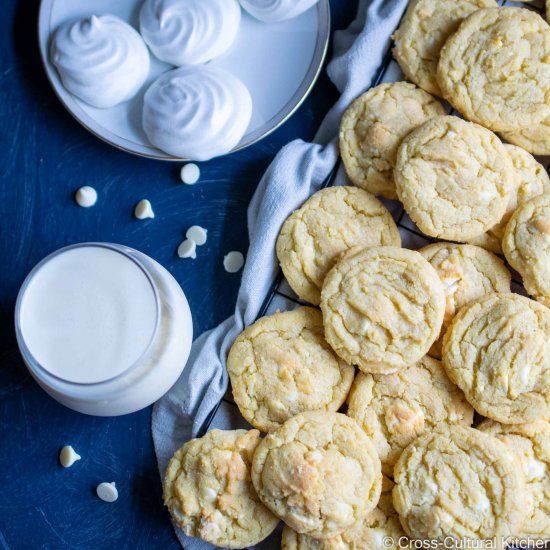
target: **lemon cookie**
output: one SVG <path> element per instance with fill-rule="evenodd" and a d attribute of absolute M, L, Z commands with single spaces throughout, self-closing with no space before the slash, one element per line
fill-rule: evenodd
<path fill-rule="evenodd" d="M 495 131 L 515 131 L 537 125 L 550 115 L 550 27 L 537 13 L 523 8 L 504 8 L 496 7 L 478 10 L 464 20 L 457 31 L 443 46 L 437 72 L 437 79 L 445 98 L 468 119 L 481 124 Z"/>
<path fill-rule="evenodd" d="M 352 387 L 348 402 L 348 415 L 356 420 L 366 433 L 373 441 L 382 463 L 382 470 L 385 475 L 393 476 L 393 468 L 403 449 L 421 434 L 443 424 L 460 424 L 471 426 L 473 419 L 473 409 L 467 402 L 461 390 L 449 380 L 440 362 L 429 357 L 425 357 L 415 365 L 391 375 L 358 374 Z"/>
<path fill-rule="evenodd" d="M 533 154 L 538 155 L 550 155 L 550 117 L 546 117 L 543 121 L 536 125 L 513 132 L 502 132 L 503 138 L 511 143 L 521 147 Z"/>
<path fill-rule="evenodd" d="M 293 311 L 280 313 L 262 318 L 248 328 L 237 338 L 228 355 L 227 365 L 235 401 L 245 419 L 256 428 L 266 432 L 273 431 L 289 418 L 301 412 L 322 409 L 335 411 L 344 403 L 354 378 L 355 370 L 336 355 L 325 340 L 321 312 L 314 308 L 302 307 Z"/>
<path fill-rule="evenodd" d="M 443 286 L 435 270 L 418 252 L 392 247 L 373 247 L 348 253 L 328 274 L 323 285 L 321 304 L 327 340 L 337 354 L 350 364 L 355 364 L 364 372 L 387 374 L 409 366 L 419 360 L 426 354 L 437 337 L 441 328 L 445 307 L 445 296 Z"/>
<path fill-rule="evenodd" d="M 174 521 L 187 535 L 200 538 L 214 545 L 231 548 L 247 548 L 265 539 L 277 526 L 278 520 L 259 500 L 253 488 L 250 476 L 253 454 L 260 441 L 259 432 L 242 430 L 230 431 L 212 430 L 203 437 L 189 441 L 174 454 L 167 467 L 163 487 L 164 501 Z"/>
<path fill-rule="evenodd" d="M 359 188 L 347 186 L 338 186 L 322 190 L 316 193 L 299 209 L 286 220 L 277 239 L 276 252 L 283 271 L 290 285 L 299 297 L 315 305 L 319 305 L 321 288 L 324 278 L 340 254 L 355 246 L 401 245 L 401 239 L 396 224 L 388 211 L 381 202 L 369 193 Z"/>
<path fill-rule="evenodd" d="M 443 430 L 426 433 L 408 446 L 401 455 L 395 467 L 395 487 L 393 491 L 393 502 L 406 532 L 413 538 L 445 541 L 447 536 L 457 539 L 487 540 L 497 537 L 507 537 L 518 530 L 524 518 L 524 498 L 525 484 L 516 459 L 506 446 L 496 438 L 472 428 L 455 425 Z"/>
<path fill-rule="evenodd" d="M 532 199 L 520 207 L 514 214 L 506 227 L 503 242 L 504 253 L 510 265 L 522 275 L 524 286 L 528 293 L 545 304 L 550 305 L 550 194 L 545 194 Z"/>
<path fill-rule="evenodd" d="M 281 550 L 382 550 L 387 549 L 396 550 L 402 546 L 406 537 L 392 503 L 392 491 L 395 484 L 388 478 L 383 476 L 382 485 L 382 491 L 378 505 L 366 518 L 353 527 L 347 530 L 341 535 L 328 539 L 315 539 L 297 533 L 288 527 L 283 528 Z M 392 545 L 387 542 L 391 539 L 395 543 Z"/>
<path fill-rule="evenodd" d="M 364 520 L 375 507 L 379 499 L 382 479 L 380 461 L 372 443 L 355 422 L 342 414 L 322 411 L 315 411 L 301 414 L 289 419 L 280 429 L 266 437 L 259 445 L 254 455 L 252 471 L 252 481 L 259 497 L 266 506 L 296 532 L 316 538 L 329 538 L 340 534 L 359 521 Z"/>
<path fill-rule="evenodd" d="M 537 302 L 516 294 L 491 294 L 473 302 L 461 309 L 446 332 L 443 343 L 443 362 L 448 375 L 464 392 L 469 402 L 480 414 L 506 424 L 526 423 L 547 416 L 550 410 L 550 310 Z"/>
<path fill-rule="evenodd" d="M 503 238 L 506 225 L 517 208 L 532 198 L 542 194 L 550 192 L 550 179 L 546 170 L 534 157 L 522 148 L 512 145 L 504 145 L 511 159 L 515 169 L 514 183 L 506 211 L 501 221 L 479 237 L 475 238 L 470 242 L 498 254 L 502 253 L 501 243 Z"/>
<path fill-rule="evenodd" d="M 511 275 L 501 259 L 484 249 L 473 245 L 462 245 L 450 243 L 435 243 L 418 250 L 425 257 L 436 270 L 444 286 L 446 298 L 446 306 L 442 329 L 440 337 L 431 348 L 429 354 L 437 359 L 441 358 L 442 337 L 450 323 L 459 309 L 470 302 L 487 294 L 497 292 L 511 292 Z"/>
<path fill-rule="evenodd" d="M 541 420 L 526 424 L 516 425 L 505 425 L 489 420 L 485 420 L 478 426 L 479 430 L 497 437 L 512 451 L 516 454 L 522 466 L 526 483 L 526 496 L 528 513 L 519 533 L 512 533 L 520 538 L 550 539 L 550 423 L 546 420 Z"/>
<path fill-rule="evenodd" d="M 413 0 L 410 4 L 399 28 L 394 35 L 395 47 L 393 51 L 395 57 L 407 78 L 414 82 L 426 91 L 436 95 L 442 95 L 436 79 L 437 67 L 441 50 L 446 41 L 458 28 L 463 19 L 478 9 L 496 6 L 496 2 L 492 0 Z"/>
<path fill-rule="evenodd" d="M 509 155 L 497 136 L 487 129 L 454 116 L 445 116 L 431 119 L 406 137 L 399 148 L 394 173 L 398 195 L 409 215 L 422 232 L 433 237 L 457 241 L 466 241 L 483 233 L 500 221 L 506 210 L 514 179 L 514 169 Z"/>
<path fill-rule="evenodd" d="M 340 128 L 340 149 L 343 162 L 350 180 L 356 185 L 378 195 L 393 199 L 397 198 L 393 175 L 398 145 L 407 134 L 424 122 L 435 116 L 446 114 L 443 106 L 434 98 L 424 91 L 409 83 L 403 82 L 381 84 L 371 89 L 356 99 L 344 113 Z"/>

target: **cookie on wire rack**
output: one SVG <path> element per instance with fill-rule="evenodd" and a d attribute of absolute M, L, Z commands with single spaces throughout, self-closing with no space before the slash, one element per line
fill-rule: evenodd
<path fill-rule="evenodd" d="M 189 441 L 174 454 L 167 467 L 163 487 L 164 501 L 174 521 L 187 535 L 200 538 L 217 546 L 232 548 L 247 548 L 265 539 L 276 527 L 279 521 L 260 501 L 253 488 L 250 476 L 253 455 L 260 441 L 260 433 L 256 430 L 240 430 L 230 431 L 212 430 L 203 437 Z"/>
<path fill-rule="evenodd" d="M 456 32 L 447 41 L 442 49 L 437 71 L 437 80 L 445 98 L 469 120 L 476 122 L 494 131 L 513 132 L 540 124 L 550 113 L 550 27 L 539 14 L 525 8 L 505 7 L 480 9 L 465 19 Z"/>
<path fill-rule="evenodd" d="M 493 0 L 411 0 L 401 24 L 394 35 L 395 47 L 393 51 L 394 56 L 407 78 L 431 94 L 441 96 L 441 90 L 436 78 L 437 68 L 441 50 L 446 41 L 458 28 L 463 19 L 481 8 L 494 7 L 498 4 Z"/>
<path fill-rule="evenodd" d="M 355 364 L 364 372 L 376 374 L 388 374 L 412 365 L 424 356 L 438 336 L 442 325 L 445 307 L 445 296 L 443 286 L 436 271 L 418 252 L 394 247 L 371 247 L 348 253 L 328 274 L 323 285 L 321 304 L 326 339 L 337 354 L 350 364 Z"/>
<path fill-rule="evenodd" d="M 399 231 L 390 213 L 381 202 L 365 190 L 350 186 L 336 186 L 319 191 L 313 195 L 284 222 L 276 243 L 276 253 L 284 274 L 291 287 L 301 299 L 315 305 L 320 303 L 321 288 L 326 275 L 336 262 L 341 254 L 356 246 L 378 246 L 382 245 L 401 246 L 401 241 Z"/>
<path fill-rule="evenodd" d="M 455 116 L 444 116 L 431 119 L 408 135 L 400 145 L 394 172 L 398 195 L 410 217 L 424 234 L 441 239 L 464 242 L 480 235 L 500 221 L 506 211 L 515 177 L 514 167 L 509 155 L 501 141 L 494 133 L 479 125 L 465 121 Z"/>
<path fill-rule="evenodd" d="M 470 303 L 461 309 L 453 320 L 444 337 L 442 354 L 444 367 L 451 380 L 462 389 L 468 401 L 482 415 L 505 424 L 527 423 L 547 417 L 550 409 L 550 309 L 535 301 L 513 293 L 500 294 L 494 293 L 483 297 Z"/>
<path fill-rule="evenodd" d="M 425 433 L 407 447 L 400 456 L 395 468 L 393 502 L 405 530 L 413 539 L 428 539 L 443 542 L 450 537 L 457 540 L 490 540 L 500 537 L 505 538 L 518 532 L 525 517 L 525 484 L 519 463 L 516 458 L 503 443 L 496 438 L 472 428 L 455 425 L 442 429 Z"/>
<path fill-rule="evenodd" d="M 241 413 L 250 424 L 266 433 L 276 430 L 289 418 L 299 413 L 311 410 L 336 411 L 345 401 L 354 378 L 355 370 L 336 355 L 325 340 L 322 316 L 319 310 L 309 307 L 302 307 L 292 311 L 278 312 L 273 315 L 263 317 L 245 329 L 237 338 L 230 350 L 227 361 L 227 367 L 231 382 L 234 399 Z"/>
<path fill-rule="evenodd" d="M 382 478 L 380 461 L 372 443 L 355 421 L 340 413 L 316 411 L 301 414 L 289 419 L 277 431 L 265 436 L 253 456 L 252 481 L 260 500 L 276 515 L 295 531 L 316 538 L 325 539 L 337 536 L 364 519 L 376 506 L 380 497 Z"/>
<path fill-rule="evenodd" d="M 403 82 L 395 82 L 382 84 L 371 89 L 356 99 L 345 112 L 341 121 L 339 139 L 341 156 L 348 176 L 354 185 L 363 188 L 372 193 L 390 199 L 397 198 L 393 174 L 398 146 L 404 137 L 417 127 L 432 117 L 445 114 L 445 110 L 439 101 L 426 92 L 409 83 Z"/>

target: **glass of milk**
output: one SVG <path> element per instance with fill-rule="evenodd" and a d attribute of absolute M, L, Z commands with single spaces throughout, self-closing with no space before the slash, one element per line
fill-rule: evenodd
<path fill-rule="evenodd" d="M 27 276 L 18 295 L 15 314 L 16 335 L 22 356 L 31 374 L 47 393 L 66 406 L 83 413 L 102 416 L 112 416 L 130 413 L 148 406 L 166 393 L 179 377 L 187 361 L 192 341 L 192 318 L 187 300 L 181 288 L 169 272 L 154 260 L 139 251 L 121 245 L 102 243 L 83 243 L 60 249 L 42 260 Z"/>

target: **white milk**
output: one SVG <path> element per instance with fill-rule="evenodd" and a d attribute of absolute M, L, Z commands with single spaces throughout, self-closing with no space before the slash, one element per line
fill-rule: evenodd
<path fill-rule="evenodd" d="M 73 248 L 56 256 L 37 272 L 26 291 L 21 304 L 21 332 L 30 352 L 42 367 L 51 373 L 68 381 L 82 383 L 101 382 L 117 376 L 133 365 L 145 351 L 152 338 L 156 324 L 157 310 L 154 290 L 145 273 L 137 264 L 115 250 L 97 247 Z"/>
<path fill-rule="evenodd" d="M 17 335 L 21 351 L 29 369 L 40 385 L 54 397 L 69 407 L 89 414 L 104 415 L 124 414 L 145 407 L 163 395 L 178 378 L 186 363 L 192 339 L 192 321 L 187 301 L 178 284 L 164 268 L 140 252 L 117 245 L 85 244 L 66 248 L 48 257 L 31 272 L 21 289 L 16 310 Z"/>

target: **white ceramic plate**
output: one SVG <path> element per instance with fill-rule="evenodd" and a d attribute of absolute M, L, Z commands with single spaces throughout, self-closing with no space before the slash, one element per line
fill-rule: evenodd
<path fill-rule="evenodd" d="M 210 63 L 232 71 L 247 85 L 252 95 L 254 107 L 251 122 L 246 134 L 234 151 L 247 147 L 268 135 L 290 117 L 308 95 L 318 76 L 326 54 L 330 30 L 329 0 L 320 0 L 318 4 L 300 16 L 285 22 L 274 24 L 261 23 L 243 11 L 241 27 L 237 41 L 229 52 Z M 118 148 L 142 156 L 163 160 L 180 160 L 157 149 L 149 143 L 141 126 L 142 101 L 145 90 L 161 74 L 172 67 L 153 57 L 149 77 L 141 92 L 131 101 L 109 109 L 94 108 L 81 101 L 65 90 L 49 57 L 49 42 L 52 34 L 62 22 L 96 14 L 113 13 L 129 22 L 136 28 L 141 0 L 42 0 L 39 17 L 39 41 L 42 58 L 48 77 L 58 97 L 74 118 L 96 136 Z"/>

